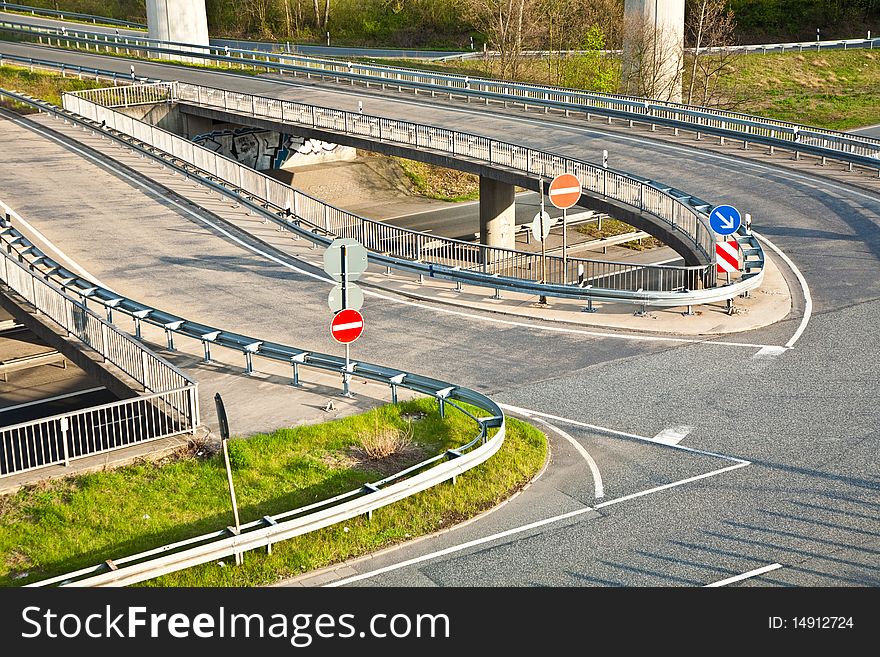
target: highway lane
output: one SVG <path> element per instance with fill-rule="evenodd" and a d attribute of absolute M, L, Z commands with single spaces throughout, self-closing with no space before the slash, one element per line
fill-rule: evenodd
<path fill-rule="evenodd" d="M 598 162 L 603 150 L 608 150 L 610 166 L 670 183 L 714 203 L 731 203 L 752 214 L 754 228 L 773 240 L 791 232 L 809 239 L 797 240 L 790 247 L 802 266 L 826 270 L 834 241 L 853 242 L 857 252 L 866 247 L 871 258 L 876 258 L 880 236 L 876 223 L 878 204 L 876 195 L 813 175 L 818 167 L 806 164 L 802 171 L 793 171 L 731 155 L 692 149 L 688 139 L 673 144 L 602 130 L 600 125 L 555 121 L 511 110 L 507 112 L 478 106 L 433 104 L 427 99 L 376 97 L 363 90 L 342 89 L 335 92 L 300 80 L 280 84 L 274 80 L 194 70 L 166 65 L 137 62 L 136 74 L 179 79 L 353 110 L 361 99 L 365 112 L 386 115 L 393 118 L 412 119 L 414 107 L 420 107 L 419 116 L 430 123 L 483 134 Z M 821 276 L 816 283 L 826 287 L 829 293 L 821 296 L 818 305 L 844 299 L 867 301 L 878 296 L 880 281 L 863 273 L 862 265 L 849 258 L 835 258 L 834 265 L 843 275 L 833 278 Z M 71 63 L 127 71 L 127 63 L 123 60 L 4 42 L 2 51 L 28 56 L 53 55 Z M 796 225 L 813 217 L 822 217 L 821 227 L 803 230 Z M 537 124 L 541 130 L 529 129 Z"/>
<path fill-rule="evenodd" d="M 869 126 L 852 130 L 854 134 L 877 138 L 880 138 L 880 125 L 872 125 L 874 126 Z"/>
<path fill-rule="evenodd" d="M 373 355 L 422 371 L 431 362 L 433 373 L 491 390 L 500 401 L 650 437 L 674 424 L 695 427 L 683 443 L 753 460 L 752 465 L 620 503 L 570 519 L 562 532 L 551 522 L 544 531 L 502 542 L 507 552 L 489 542 L 481 554 L 486 565 L 472 581 L 519 583 L 559 581 L 574 573 L 567 583 L 613 582 L 632 585 L 656 580 L 660 555 L 672 584 L 705 582 L 752 569 L 771 556 L 792 570 L 794 583 L 808 583 L 831 566 L 834 584 L 874 581 L 861 566 L 831 561 L 836 551 L 859 545 L 862 559 L 876 553 L 877 457 L 873 448 L 878 417 L 872 398 L 877 376 L 862 365 L 877 358 L 875 288 L 869 282 L 876 273 L 877 202 L 869 194 L 814 178 L 704 153 L 567 130 L 571 150 L 583 149 L 595 139 L 633 150 L 618 156 L 632 165 L 665 170 L 679 188 L 690 189 L 688 182 L 727 193 L 733 200 L 761 198 L 764 211 L 754 224 L 792 255 L 806 275 L 819 311 L 792 352 L 752 361 L 754 353 L 700 344 L 669 348 L 604 339 L 554 336 L 551 342 L 538 328 L 499 330 L 490 323 L 451 321 L 423 308 L 375 307 L 382 336 L 365 345 Z M 111 245 L 93 252 L 81 242 L 94 217 L 76 227 L 55 225 L 60 244 L 72 243 L 72 252 L 109 271 L 93 272 L 143 293 L 146 279 L 157 298 L 208 312 L 215 307 L 238 310 L 246 327 L 279 330 L 254 315 L 274 307 L 289 331 L 305 338 L 311 331 L 304 320 L 324 313 L 322 296 L 304 281 L 277 272 L 258 258 L 233 252 L 211 260 L 221 241 L 191 242 L 200 230 L 167 228 L 159 232 L 168 242 L 101 225 Z M 559 481 L 558 496 L 525 494 L 532 516 L 554 517 L 562 496 L 588 507 L 589 469 L 582 468 Z M 625 495 L 672 483 L 668 476 L 652 487 L 635 473 L 660 469 L 644 457 L 632 459 L 631 474 L 610 476 L 609 490 Z M 428 561 L 433 567 L 394 571 L 412 583 L 450 583 L 450 556 Z M 132 245 L 148 239 L 149 249 L 128 247 L 140 253 L 134 267 L 121 267 L 113 237 L 124 234 Z M 798 324 L 796 316 L 785 324 L 735 338 L 784 342 Z M 584 434 L 580 438 L 602 468 L 614 468 L 620 457 Z M 496 526 L 511 529 L 523 524 L 512 503 L 489 517 Z M 444 536 L 458 545 L 487 534 L 481 521 Z M 284 317 L 275 286 L 286 280 L 283 293 L 297 309 L 297 320 Z M 552 569 L 539 549 L 543 544 L 562 554 Z M 686 482 L 696 471 L 690 461 L 671 474 Z M 498 130 L 521 130 L 526 117 L 513 117 Z M 430 116 L 461 119 L 464 112 L 438 108 Z M 192 280 L 190 291 L 175 288 L 206 267 L 213 273 Z M 244 283 L 255 275 L 266 289 L 265 297 Z M 424 543 L 393 553 L 393 561 L 426 547 Z M 32 187 L 23 202 L 35 203 L 46 191 Z M 846 280 L 835 280 L 827 273 L 844 264 Z M 445 338 L 449 352 L 438 348 L 434 337 Z M 157 263 L 173 264 L 174 272 L 165 272 Z M 805 563 L 820 558 L 822 569 Z M 705 473 L 719 466 L 707 461 Z"/>

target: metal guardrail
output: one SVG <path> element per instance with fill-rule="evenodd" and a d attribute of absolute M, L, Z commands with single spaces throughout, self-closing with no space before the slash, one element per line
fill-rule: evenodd
<path fill-rule="evenodd" d="M 371 260 L 375 263 L 424 276 L 453 281 L 458 285 L 467 284 L 529 294 L 572 299 L 614 301 L 671 307 L 695 305 L 727 300 L 759 286 L 763 279 L 763 252 L 755 238 L 744 230 L 737 237 L 746 253 L 756 260 L 746 262 L 744 278 L 726 286 L 705 289 L 687 288 L 679 292 L 664 292 L 616 290 L 596 286 L 588 279 L 580 286 L 543 283 L 426 262 L 393 257 L 381 252 L 373 252 Z M 263 216 L 284 228 L 317 244 L 326 246 L 334 239 L 318 226 L 311 226 L 304 218 L 293 213 L 289 204 L 282 208 L 261 197 L 262 192 L 249 192 L 238 185 L 180 160 L 175 156 L 143 143 L 131 136 L 108 128 L 94 121 L 22 94 L 0 89 L 0 95 L 105 136 L 147 157 L 161 161 L 163 165 L 195 179 L 204 185 L 235 200 L 250 211 Z M 81 67 L 63 67 L 57 63 L 14 56 L 14 61 L 73 73 L 80 76 L 87 73 L 98 78 L 103 76 L 117 81 L 116 73 Z M 319 208 L 327 207 L 328 217 L 331 211 L 343 212 L 312 198 Z M 626 265 L 634 272 L 644 265 Z M 242 166 L 231 160 L 232 166 Z"/>
<path fill-rule="evenodd" d="M 574 112 L 667 127 L 726 138 L 742 140 L 744 144 L 753 143 L 834 159 L 880 171 L 880 140 L 838 131 L 823 129 L 740 113 L 614 94 L 600 94 L 554 86 L 529 84 L 387 66 L 347 62 L 281 53 L 203 46 L 128 37 L 114 37 L 112 42 L 108 36 L 85 32 L 73 33 L 12 23 L 0 23 L 0 30 L 41 37 L 51 35 L 60 41 L 107 49 L 143 50 L 145 55 L 182 56 L 191 59 L 194 53 L 207 60 L 234 65 L 246 65 L 295 74 L 316 75 L 354 82 L 410 89 L 434 94 L 439 93 L 507 104 L 511 102 L 569 113 Z"/>
<path fill-rule="evenodd" d="M 198 385 L 175 367 L 94 313 L 48 280 L 52 271 L 61 271 L 54 263 L 42 270 L 40 275 L 33 273 L 36 265 L 46 260 L 45 256 L 4 220 L 0 220 L 0 237 L 9 252 L 0 251 L 0 281 L 38 311 L 142 385 L 147 395 L 0 428 L 0 477 L 61 463 L 68 465 L 73 460 L 177 434 L 194 432 L 199 423 Z"/>
<path fill-rule="evenodd" d="M 147 29 L 146 25 L 114 18 L 99 16 L 88 14 L 43 8 L 5 2 L 0 1 L 0 11 L 11 11 L 29 13 L 33 15 L 42 15 L 56 17 L 62 20 L 69 18 L 83 19 L 95 23 L 102 23 L 112 25 L 117 25 L 135 29 Z"/>
<path fill-rule="evenodd" d="M 739 44 L 705 47 L 699 48 L 702 54 L 728 53 L 747 54 L 782 52 L 796 50 L 800 52 L 825 49 L 873 49 L 876 44 L 880 48 L 880 38 L 869 38 L 835 39 L 831 40 L 758 44 Z M 454 53 L 430 59 L 434 61 L 467 60 L 486 58 L 498 58 L 501 54 L 497 51 L 487 50 Z M 525 50 L 522 54 L 526 57 L 543 57 L 560 54 L 559 50 Z M 563 54 L 576 55 L 592 53 L 596 51 L 578 50 L 561 50 Z M 599 50 L 602 55 L 620 55 L 624 52 L 620 49 Z M 691 54 L 698 50 L 693 47 L 685 47 L 683 52 Z"/>
<path fill-rule="evenodd" d="M 154 86 L 167 90 L 166 101 L 186 103 L 340 133 L 478 160 L 493 166 L 512 169 L 548 181 L 564 171 L 576 175 L 587 193 L 616 200 L 656 217 L 700 250 L 708 261 L 714 256 L 714 235 L 707 225 L 706 202 L 651 181 L 573 159 L 467 133 L 413 123 L 183 83 L 165 83 Z M 280 207 L 289 202 L 293 213 L 335 235 L 360 239 L 369 250 L 406 258 L 525 279 L 540 280 L 541 254 L 489 247 L 406 230 L 363 219 L 337 209 L 309 213 L 305 205 L 289 198 L 290 188 L 250 169 L 240 172 L 241 186 Z M 117 87 L 64 94 L 65 108 L 132 135 L 229 180 L 235 180 L 232 162 L 208 155 L 191 142 L 121 114 L 107 111 L 129 102 L 140 102 L 140 93 Z M 579 264 L 589 279 L 607 279 L 634 271 L 632 265 L 577 259 L 548 258 L 548 283 L 564 284 L 578 279 Z M 604 286 L 613 289 L 663 291 L 693 287 L 694 269 L 645 266 L 632 276 L 635 287 Z M 149 97 L 165 96 L 166 92 L 146 89 L 141 93 Z M 698 273 L 713 283 L 710 273 L 704 265 Z"/>
<path fill-rule="evenodd" d="M 114 559 L 112 569 L 105 563 L 35 583 L 28 586 L 68 585 L 73 586 L 122 586 L 150 579 L 166 573 L 262 547 L 357 516 L 363 515 L 458 476 L 487 460 L 501 447 L 505 436 L 506 424 L 504 413 L 496 403 L 479 392 L 435 379 L 369 363 L 357 362 L 346 369 L 345 358 L 300 349 L 226 331 L 179 317 L 119 295 L 65 269 L 25 239 L 19 231 L 10 226 L 0 232 L 0 241 L 42 275 L 54 280 L 68 292 L 104 306 L 109 318 L 113 313 L 126 315 L 134 321 L 136 333 L 140 334 L 142 322 L 157 327 L 166 333 L 197 340 L 205 346 L 206 361 L 211 359 L 210 344 L 226 348 L 245 355 L 247 370 L 253 371 L 253 357 L 293 365 L 293 385 L 299 385 L 301 366 L 383 383 L 390 386 L 394 402 L 399 387 L 437 398 L 442 416 L 448 404 L 471 418 L 479 428 L 478 434 L 466 444 L 430 458 L 382 479 L 322 501 L 242 525 L 239 535 L 222 530 L 157 548 L 140 554 Z M 477 415 L 455 402 L 463 402 L 479 409 L 482 414 Z M 27 270 L 4 254 L 18 269 Z"/>

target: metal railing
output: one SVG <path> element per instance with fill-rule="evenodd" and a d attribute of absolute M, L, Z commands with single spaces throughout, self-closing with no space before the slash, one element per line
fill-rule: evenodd
<path fill-rule="evenodd" d="M 675 197 L 667 186 L 573 159 L 476 135 L 425 125 L 182 83 L 163 83 L 156 85 L 169 100 L 275 120 L 427 150 L 434 150 L 511 169 L 547 180 L 564 171 L 578 176 L 584 189 L 597 196 L 620 201 L 656 218 L 695 246 L 708 261 L 714 252 L 714 238 L 705 213 L 710 204 L 682 193 Z M 226 180 L 230 180 L 280 208 L 288 207 L 310 225 L 337 236 L 358 238 L 371 251 L 403 258 L 535 281 L 541 280 L 541 255 L 481 245 L 403 229 L 368 220 L 330 206 L 178 136 L 111 110 L 122 106 L 126 97 L 124 86 L 64 94 L 65 108 L 138 138 Z M 695 275 L 707 276 L 712 267 L 687 268 L 640 266 L 583 259 L 548 256 L 547 283 L 564 285 L 578 280 L 580 271 L 586 278 L 606 281 L 608 289 L 666 291 L 694 286 L 686 283 Z"/>
<path fill-rule="evenodd" d="M 143 38 L 103 35 L 85 32 L 62 32 L 56 29 L 1 22 L 0 30 L 57 40 L 88 47 L 129 51 L 143 51 L 144 56 L 181 56 L 192 59 L 194 53 L 207 60 L 234 65 L 246 65 L 295 74 L 313 75 L 387 87 L 444 94 L 505 103 L 510 102 L 570 113 L 574 112 L 687 130 L 693 132 L 741 140 L 839 160 L 880 171 L 880 140 L 838 131 L 823 129 L 735 112 L 614 94 L 601 94 L 555 86 L 520 83 L 474 77 L 287 54 L 160 41 Z"/>
<path fill-rule="evenodd" d="M 541 283 L 468 269 L 394 257 L 382 252 L 374 252 L 370 258 L 373 263 L 439 279 L 454 281 L 458 287 L 467 284 L 529 294 L 572 299 L 616 301 L 643 305 L 670 306 L 687 306 L 727 300 L 759 286 L 763 278 L 763 252 L 754 236 L 742 229 L 738 239 L 751 260 L 746 261 L 742 278 L 728 285 L 699 289 L 698 273 L 694 273 L 693 284 L 680 291 L 618 290 L 594 286 L 586 279 L 581 285 L 560 285 Z M 261 193 L 248 192 L 231 181 L 223 179 L 119 131 L 113 130 L 97 122 L 22 94 L 0 89 L 0 95 L 104 136 L 132 150 L 162 163 L 166 167 L 199 181 L 203 185 L 235 200 L 250 211 L 276 223 L 280 226 L 319 245 L 328 245 L 333 239 L 323 228 L 313 226 L 292 211 L 289 202 L 282 208 L 261 197 Z M 75 75 L 113 76 L 112 72 L 76 67 Z M 16 58 L 32 66 L 57 67 L 57 63 L 27 58 Z M 322 208 L 326 205 L 315 199 L 309 200 Z M 627 263 L 628 268 L 646 267 Z M 607 271 L 604 280 L 601 273 L 596 278 L 607 281 Z M 231 161 L 231 166 L 243 166 Z M 430 250 L 430 241 L 424 248 Z M 293 199 L 306 197 L 297 195 Z M 216 155 L 209 151 L 209 157 Z"/>
<path fill-rule="evenodd" d="M 33 255 L 35 247 L 4 221 L 0 221 L 0 236 L 8 252 L 0 250 L 0 281 L 36 310 L 139 383 L 147 394 L 136 398 L 0 428 L 0 477 L 60 463 L 68 465 L 71 460 L 181 433 L 192 433 L 199 424 L 198 385 L 175 367 L 111 324 L 90 311 L 87 307 L 44 278 L 48 272 L 35 273 L 36 262 L 45 258 L 41 253 L 35 262 L 26 261 L 24 251 L 30 250 Z"/>
<path fill-rule="evenodd" d="M 146 25 L 119 19 L 82 13 L 51 9 L 11 3 L 0 1 L 0 11 L 9 11 L 29 13 L 33 15 L 41 15 L 55 17 L 61 20 L 68 18 L 82 19 L 89 22 L 121 26 L 134 29 L 147 29 Z"/>
<path fill-rule="evenodd" d="M 450 406 L 465 414 L 478 426 L 478 434 L 465 444 L 424 460 L 399 472 L 325 500 L 245 524 L 237 535 L 221 530 L 137 554 L 113 559 L 113 569 L 105 563 L 28 585 L 123 586 L 245 551 L 262 547 L 372 511 L 456 477 L 487 460 L 500 448 L 505 437 L 506 423 L 504 413 L 496 403 L 479 392 L 435 379 L 369 363 L 357 362 L 347 369 L 345 358 L 300 349 L 230 332 L 186 319 L 121 296 L 65 269 L 30 242 L 15 227 L 7 226 L 0 234 L 0 241 L 42 275 L 59 283 L 69 292 L 103 305 L 109 316 L 114 312 L 132 318 L 139 334 L 142 322 L 159 328 L 167 333 L 197 340 L 204 344 L 206 361 L 211 359 L 210 345 L 226 348 L 245 355 L 248 372 L 253 372 L 253 357 L 293 365 L 293 385 L 300 385 L 300 368 L 305 367 L 383 383 L 391 387 L 392 400 L 396 401 L 398 387 L 437 398 L 442 417 Z M 45 431 L 58 433 L 57 418 L 47 418 Z M 45 447 L 48 457 L 58 454 L 64 447 L 51 443 Z M 476 414 L 458 402 L 477 407 Z M 13 262 L 21 270 L 26 266 Z"/>

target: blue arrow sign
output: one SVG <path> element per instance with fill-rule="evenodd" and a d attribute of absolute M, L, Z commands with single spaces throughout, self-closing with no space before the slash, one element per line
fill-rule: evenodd
<path fill-rule="evenodd" d="M 729 235 L 737 231 L 741 224 L 741 217 L 740 213 L 735 207 L 728 205 L 721 205 L 714 208 L 709 217 L 710 225 L 714 232 L 720 235 Z"/>

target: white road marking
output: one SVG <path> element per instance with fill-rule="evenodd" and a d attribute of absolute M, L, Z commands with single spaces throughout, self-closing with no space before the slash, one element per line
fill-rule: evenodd
<path fill-rule="evenodd" d="M 653 438 L 620 431 L 606 427 L 586 423 L 575 420 L 520 407 L 499 403 L 499 407 L 512 413 L 542 417 L 603 433 L 646 442 L 688 452 L 714 457 L 747 465 L 751 462 L 741 458 L 680 445 L 667 445 L 663 443 L 655 443 Z"/>
<path fill-rule="evenodd" d="M 737 464 L 685 479 L 601 503 L 592 507 L 586 507 L 507 530 L 407 560 L 371 571 L 325 584 L 324 587 L 338 587 L 371 578 L 440 557 L 446 556 L 497 540 L 516 535 L 560 521 L 576 517 L 606 507 L 711 477 L 743 467 L 751 463 L 742 462 Z"/>
<path fill-rule="evenodd" d="M 653 437 L 653 442 L 669 445 L 678 445 L 693 429 L 693 427 L 682 425 L 665 429 Z"/>
<path fill-rule="evenodd" d="M 788 351 L 789 347 L 771 346 L 766 346 L 759 350 L 752 358 L 757 360 L 773 358 L 782 354 Z"/>
<path fill-rule="evenodd" d="M 0 199 L 0 205 L 4 208 L 6 212 L 35 237 L 42 242 L 52 259 L 64 264 L 66 268 L 84 277 L 92 280 L 92 282 L 113 292 L 113 289 L 98 280 L 98 279 L 82 268 L 59 249 L 40 231 L 26 220 L 17 212 Z"/>
<path fill-rule="evenodd" d="M 594 494 L 595 498 L 600 499 L 604 497 L 604 487 L 601 475 L 598 466 L 593 458 L 582 445 L 569 434 L 548 422 L 540 418 L 532 418 L 547 427 L 568 441 L 579 453 L 586 461 L 590 469 L 594 482 Z"/>
<path fill-rule="evenodd" d="M 791 259 L 781 250 L 768 239 L 764 236 L 752 230 L 754 235 L 769 246 L 792 270 L 800 283 L 805 302 L 804 315 L 795 333 L 792 337 L 784 346 L 790 350 L 801 336 L 810 321 L 813 305 L 811 294 L 806 279 Z"/>
<path fill-rule="evenodd" d="M 779 569 L 783 567 L 781 564 L 775 563 L 774 564 L 760 568 L 735 576 L 706 585 L 705 587 L 722 587 L 727 585 L 733 583 L 757 576 Z"/>
<path fill-rule="evenodd" d="M 746 461 L 742 461 L 733 465 L 718 469 L 699 475 L 631 494 L 595 505 L 593 506 L 596 510 L 627 501 L 686 484 L 716 476 L 723 473 L 731 471 L 751 465 L 751 462 Z"/>

